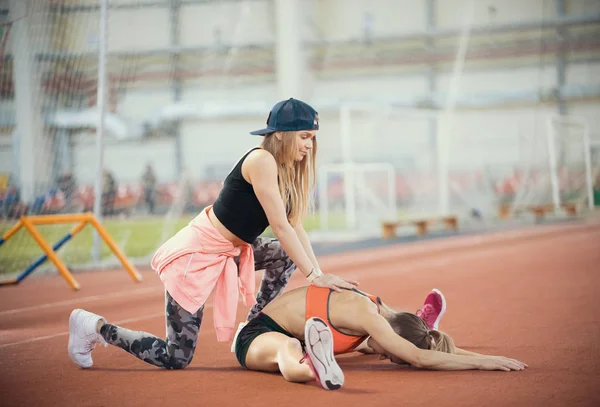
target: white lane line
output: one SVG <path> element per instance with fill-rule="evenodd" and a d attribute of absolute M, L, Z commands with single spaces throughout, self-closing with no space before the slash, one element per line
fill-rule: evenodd
<path fill-rule="evenodd" d="M 69 335 L 69 331 L 64 331 L 66 332 L 62 332 L 50 335 L 36 337 L 16 342 L 9 343 L 0 345 L 0 349 L 12 346 L 20 345 L 59 337 Z M 165 312 L 160 312 L 137 317 L 130 318 L 114 321 L 110 321 L 109 324 L 120 325 L 127 324 L 160 317 L 165 317 Z M 204 309 L 209 309 L 213 308 L 213 304 L 206 304 Z"/>
<path fill-rule="evenodd" d="M 523 245 L 517 248 L 513 247 L 498 247 L 487 249 L 480 249 L 475 252 L 469 252 L 459 255 L 448 253 L 443 257 L 448 257 L 448 260 L 436 259 L 433 261 L 426 259 L 420 259 L 410 263 L 421 264 L 417 266 L 407 268 L 405 263 L 403 269 L 395 271 L 371 272 L 367 274 L 362 274 L 360 279 L 378 278 L 386 276 L 392 276 L 414 272 L 425 268 L 429 270 L 437 268 L 468 259 L 485 257 L 491 254 L 510 250 L 515 251 L 528 251 L 532 249 L 527 245 Z M 541 247 L 551 244 L 555 244 L 559 240 L 563 240 L 567 238 L 572 241 L 584 241 L 589 242 L 589 233 L 578 233 L 576 236 L 571 235 L 567 236 L 563 235 L 540 242 Z M 4 348 L 58 337 L 68 335 L 70 332 L 62 332 L 56 334 L 31 338 L 26 340 L 0 345 L 0 349 Z M 155 318 L 160 316 L 164 316 L 164 313 L 155 313 L 144 316 L 131 318 L 113 322 L 116 325 L 140 321 Z M 212 304 L 206 304 L 206 308 L 212 308 Z"/>
<path fill-rule="evenodd" d="M 155 292 L 163 292 L 163 287 L 146 287 L 135 289 L 130 291 L 126 291 L 83 297 L 67 300 L 49 303 L 26 307 L 1 311 L 0 312 L 0 316 L 32 311 L 37 311 L 45 309 L 90 302 L 102 300 L 104 301 L 125 296 L 132 296 Z"/>
<path fill-rule="evenodd" d="M 459 263 L 468 260 L 475 260 L 487 257 L 494 254 L 503 253 L 519 253 L 531 251 L 532 247 L 528 244 L 524 245 L 492 247 L 493 248 L 479 248 L 475 251 L 459 253 L 446 253 L 438 255 L 433 253 L 434 258 L 419 258 L 407 260 L 399 259 L 397 269 L 391 270 L 387 266 L 380 269 L 370 270 L 367 275 L 363 272 L 351 272 L 343 276 L 352 279 L 360 279 L 393 277 L 398 275 L 410 273 L 417 271 L 422 272 L 441 268 L 455 263 Z M 584 246 L 588 243 L 593 242 L 590 238 L 590 233 L 579 233 L 576 235 L 568 235 L 568 244 L 575 246 Z M 544 247 L 556 245 L 557 241 L 565 240 L 566 236 L 559 236 L 542 241 L 539 241 L 535 247 Z"/>
<path fill-rule="evenodd" d="M 0 348 L 2 348 L 24 344 L 49 339 L 55 338 L 68 335 L 69 331 L 45 336 L 36 337 L 16 342 L 5 344 L 0 345 Z M 159 313 L 154 313 L 139 317 L 131 318 L 113 322 L 116 325 L 130 323 L 159 317 L 164 316 L 164 312 Z"/>

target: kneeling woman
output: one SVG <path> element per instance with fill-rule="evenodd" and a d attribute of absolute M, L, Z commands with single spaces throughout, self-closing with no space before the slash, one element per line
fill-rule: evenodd
<path fill-rule="evenodd" d="M 241 329 L 235 341 L 235 354 L 241 365 L 250 370 L 273 372 L 281 372 L 285 379 L 292 382 L 308 382 L 316 379 L 321 386 L 330 390 L 340 389 L 344 382 L 344 376 L 334 356 L 355 351 L 378 354 L 396 363 L 407 363 L 418 368 L 437 370 L 523 370 L 527 365 L 514 359 L 473 353 L 457 348 L 451 338 L 446 334 L 437 330 L 437 325 L 445 307 L 445 301 L 441 292 L 435 290 L 430 293 L 425 303 L 425 309 L 418 312 L 421 317 L 408 312 L 396 312 L 387 306 L 377 297 L 365 294 L 357 290 L 344 290 L 340 292 L 311 285 L 286 292 L 267 305 L 258 316 Z M 430 303 L 437 303 L 439 307 L 432 309 Z"/>

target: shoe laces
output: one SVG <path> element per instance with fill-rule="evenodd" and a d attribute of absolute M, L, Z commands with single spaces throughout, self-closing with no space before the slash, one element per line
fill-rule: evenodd
<path fill-rule="evenodd" d="M 416 315 L 420 317 L 421 319 L 426 320 L 435 312 L 435 310 L 433 306 L 429 304 L 426 304 L 421 310 L 417 311 Z"/>
<path fill-rule="evenodd" d="M 97 342 L 88 341 L 86 344 L 85 349 L 86 352 L 90 352 L 94 350 L 97 346 L 98 345 Z"/>
<path fill-rule="evenodd" d="M 299 361 L 300 364 L 305 363 L 307 360 L 309 364 L 310 362 L 310 358 L 307 352 L 303 349 L 303 355 L 301 359 Z"/>
<path fill-rule="evenodd" d="M 98 346 L 102 344 L 107 345 L 106 343 L 100 335 L 100 334 L 96 333 L 96 334 L 90 336 L 86 341 L 85 348 L 86 352 L 90 352 L 92 351 Z"/>
<path fill-rule="evenodd" d="M 300 341 L 301 348 L 303 356 L 302 357 L 299 362 L 300 364 L 304 363 L 308 358 L 310 362 L 310 360 L 308 354 L 306 350 L 306 345 L 304 341 Z"/>
<path fill-rule="evenodd" d="M 307 365 L 314 375 L 318 383 L 319 381 L 319 375 L 317 371 L 314 367 L 311 360 L 309 355 L 305 352 L 303 352 L 303 356 L 300 360 L 299 363 L 303 363 L 307 364 Z"/>

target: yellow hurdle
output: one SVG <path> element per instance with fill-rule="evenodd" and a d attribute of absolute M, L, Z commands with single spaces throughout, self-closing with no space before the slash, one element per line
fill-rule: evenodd
<path fill-rule="evenodd" d="M 24 227 L 44 252 L 46 257 L 52 262 L 62 276 L 73 290 L 79 290 L 80 286 L 56 253 L 54 248 L 46 241 L 36 227 L 36 225 L 69 223 L 78 223 L 64 239 L 55 246 L 57 248 L 83 229 L 89 223 L 94 227 L 115 256 L 119 259 L 122 265 L 127 271 L 134 281 L 138 282 L 142 281 L 142 276 L 126 257 L 109 234 L 92 213 L 85 213 L 81 214 L 44 215 L 36 216 L 22 216 L 17 224 L 16 224 L 0 238 L 0 244 L 5 242 L 22 228 Z M 17 279 L 3 282 L 0 285 L 17 284 L 46 259 L 40 258 Z"/>
<path fill-rule="evenodd" d="M 24 226 L 33 238 L 48 257 L 48 258 L 56 267 L 62 276 L 74 290 L 78 290 L 81 288 L 72 275 L 64 264 L 56 254 L 52 247 L 48 244 L 32 222 L 26 216 L 20 219 L 22 220 Z"/>

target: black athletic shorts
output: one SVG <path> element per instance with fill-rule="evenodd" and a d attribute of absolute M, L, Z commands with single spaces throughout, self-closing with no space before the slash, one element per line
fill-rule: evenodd
<path fill-rule="evenodd" d="M 279 325 L 271 318 L 264 313 L 260 312 L 257 316 L 248 323 L 240 332 L 236 340 L 235 349 L 236 357 L 239 363 L 246 369 L 245 361 L 248 350 L 253 340 L 260 335 L 269 332 L 278 332 L 291 338 L 295 337 Z"/>

